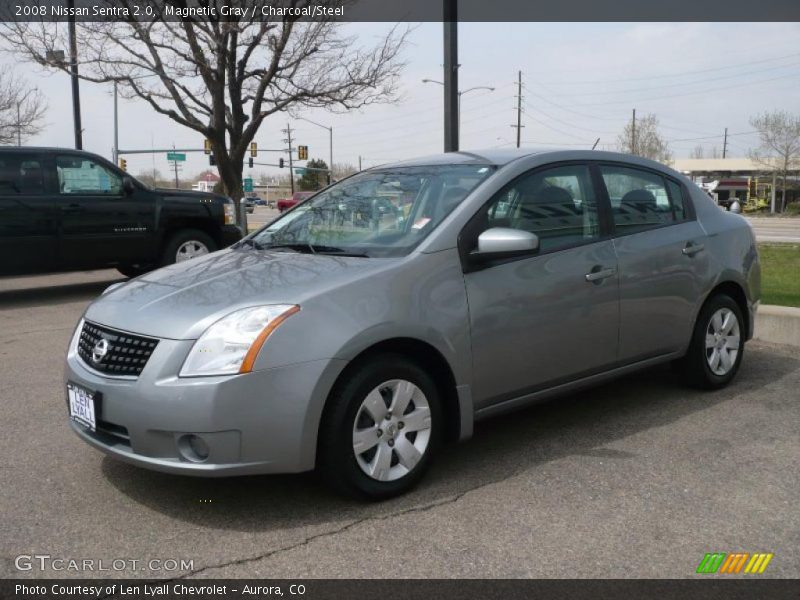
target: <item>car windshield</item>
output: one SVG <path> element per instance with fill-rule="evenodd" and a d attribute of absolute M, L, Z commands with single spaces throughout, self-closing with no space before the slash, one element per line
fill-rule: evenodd
<path fill-rule="evenodd" d="M 281 248 L 302 252 L 379 257 L 405 256 L 433 231 L 477 185 L 495 170 L 491 165 L 436 165 L 375 169 L 357 174 L 317 194 L 246 239 L 241 246 L 247 248 Z"/>

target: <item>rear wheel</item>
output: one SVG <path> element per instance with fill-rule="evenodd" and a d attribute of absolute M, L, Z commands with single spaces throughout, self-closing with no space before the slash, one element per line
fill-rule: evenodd
<path fill-rule="evenodd" d="M 203 231 L 190 229 L 186 229 L 178 232 L 169 239 L 164 249 L 162 256 L 161 265 L 164 266 L 193 259 L 207 254 L 216 250 L 217 246 L 213 239 Z"/>
<path fill-rule="evenodd" d="M 318 459 L 319 470 L 332 487 L 347 495 L 379 500 L 405 493 L 420 481 L 439 446 L 443 424 L 439 394 L 435 383 L 420 366 L 400 355 L 384 354 L 366 361 L 354 369 L 332 394 L 321 423 Z"/>
<path fill-rule="evenodd" d="M 154 268 L 152 265 L 127 264 L 125 265 L 118 265 L 117 270 L 122 274 L 130 278 L 137 277 L 150 271 Z"/>
<path fill-rule="evenodd" d="M 677 364 L 678 369 L 690 384 L 706 389 L 717 389 L 725 386 L 735 377 L 742 359 L 744 347 L 744 333 L 745 329 L 741 311 L 737 303 L 727 295 L 721 294 L 710 298 L 703 307 L 697 320 L 690 345 L 686 355 Z"/>

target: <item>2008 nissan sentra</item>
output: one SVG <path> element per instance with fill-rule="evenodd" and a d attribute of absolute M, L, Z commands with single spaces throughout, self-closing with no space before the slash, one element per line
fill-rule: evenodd
<path fill-rule="evenodd" d="M 619 154 L 587 151 L 496 151 L 452 153 L 370 169 L 329 187 L 230 248 L 114 285 L 88 307 L 74 334 L 67 356 L 66 384 L 71 426 L 82 439 L 114 457 L 160 471 L 211 476 L 305 471 L 316 468 L 338 489 L 361 497 L 384 498 L 401 493 L 419 481 L 443 441 L 469 438 L 475 420 L 670 360 L 689 382 L 708 389 L 724 386 L 734 378 L 751 335 L 760 293 L 760 266 L 753 234 L 743 217 L 720 210 L 707 195 L 682 175 L 655 162 Z"/>

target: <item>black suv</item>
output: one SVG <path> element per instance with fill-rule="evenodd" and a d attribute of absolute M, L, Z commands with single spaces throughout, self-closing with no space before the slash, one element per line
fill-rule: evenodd
<path fill-rule="evenodd" d="M 235 224 L 234 205 L 230 199 L 216 194 L 165 189 L 152 189 L 133 178 L 102 157 L 86 152 L 66 149 L 21 147 L 17 148 L 0 148 L 0 275 L 9 275 L 115 267 L 126 276 L 135 276 L 155 268 L 191 258 L 225 247 L 241 239 L 243 233 Z"/>

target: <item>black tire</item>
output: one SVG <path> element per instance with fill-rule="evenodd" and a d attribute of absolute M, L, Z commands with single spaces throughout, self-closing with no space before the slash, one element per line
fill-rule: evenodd
<path fill-rule="evenodd" d="M 178 249 L 186 243 L 194 241 L 204 245 L 210 253 L 217 250 L 217 244 L 209 235 L 202 231 L 193 229 L 185 229 L 179 231 L 171 236 L 168 240 L 162 252 L 160 266 L 166 266 L 176 263 Z"/>
<path fill-rule="evenodd" d="M 125 276 L 131 278 L 137 277 L 146 273 L 154 269 L 154 266 L 150 265 L 141 265 L 137 264 L 133 265 L 128 264 L 126 265 L 118 265 L 117 268 L 118 271 Z"/>
<path fill-rule="evenodd" d="M 417 364 L 399 354 L 380 354 L 350 367 L 332 392 L 325 409 L 320 427 L 317 460 L 317 468 L 328 484 L 341 494 L 362 499 L 383 500 L 405 493 L 416 485 L 423 477 L 442 441 L 444 428 L 442 405 L 437 386 L 429 374 Z M 427 446 L 418 462 L 407 474 L 390 481 L 380 481 L 367 474 L 358 463 L 353 445 L 353 429 L 363 401 L 371 391 L 386 381 L 401 379 L 414 383 L 424 395 L 430 409 L 430 436 Z M 396 435 L 409 436 L 413 444 L 415 433 L 403 433 L 398 431 Z M 392 450 L 392 465 L 400 457 Z"/>
<path fill-rule="evenodd" d="M 745 339 L 746 335 L 745 324 L 740 307 L 730 296 L 719 294 L 708 299 L 699 313 L 690 344 L 685 356 L 675 363 L 675 369 L 688 384 L 698 388 L 712 390 L 724 387 L 730 383 L 737 374 L 744 352 Z M 721 309 L 728 309 L 736 316 L 740 337 L 737 354 L 731 368 L 724 374 L 718 374 L 712 371 L 708 358 L 711 352 L 706 347 L 706 336 L 711 326 L 712 317 Z"/>

